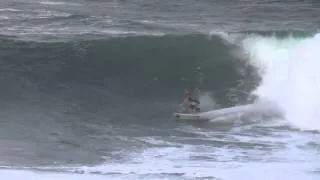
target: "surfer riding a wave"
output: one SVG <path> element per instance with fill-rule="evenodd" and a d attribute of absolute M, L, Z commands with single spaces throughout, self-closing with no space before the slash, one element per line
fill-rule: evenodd
<path fill-rule="evenodd" d="M 200 106 L 199 108 L 200 102 L 199 100 L 198 100 L 193 96 L 192 95 L 190 92 L 191 91 L 185 90 L 184 100 L 183 101 L 180 105 L 182 106 L 183 105 L 187 102 L 188 102 L 188 110 L 187 108 L 188 112 L 192 113 L 199 112 L 200 112 Z"/>

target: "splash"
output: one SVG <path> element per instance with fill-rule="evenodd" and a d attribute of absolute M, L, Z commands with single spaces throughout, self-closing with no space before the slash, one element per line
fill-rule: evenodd
<path fill-rule="evenodd" d="M 201 102 L 200 107 L 202 111 L 206 111 L 211 110 L 216 108 L 217 106 L 216 102 L 212 95 L 211 96 L 210 92 L 203 92 L 198 95 L 198 98 L 200 102 Z"/>
<path fill-rule="evenodd" d="M 259 87 L 253 92 L 261 98 L 275 102 L 283 111 L 287 120 L 292 124 L 297 127 L 304 130 L 320 130 L 320 60 L 320 34 L 317 34 L 312 37 L 304 38 L 289 37 L 283 38 L 255 36 L 249 36 L 242 41 L 243 48 L 249 57 L 250 63 L 259 69 L 262 79 Z"/>

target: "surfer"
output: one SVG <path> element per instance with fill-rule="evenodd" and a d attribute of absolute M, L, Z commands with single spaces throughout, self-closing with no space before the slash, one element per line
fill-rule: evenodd
<path fill-rule="evenodd" d="M 184 99 L 182 103 L 179 105 L 183 105 L 186 102 L 188 102 L 188 110 L 193 113 L 196 112 L 200 112 L 200 106 L 199 108 L 200 102 L 199 100 L 198 100 L 193 96 L 192 95 L 188 90 L 185 90 L 185 94 Z"/>

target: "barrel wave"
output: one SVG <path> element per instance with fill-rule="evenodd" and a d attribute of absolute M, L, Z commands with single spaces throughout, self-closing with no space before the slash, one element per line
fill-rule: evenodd
<path fill-rule="evenodd" d="M 125 162 L 138 156 L 142 152 L 143 161 L 149 158 L 156 162 L 163 157 L 161 153 L 168 154 L 173 156 L 190 151 L 177 148 L 199 147 L 199 141 L 214 148 L 224 148 L 229 151 L 230 143 L 245 153 L 252 149 L 270 146 L 269 139 L 265 142 L 266 133 L 290 131 L 293 124 L 300 129 L 319 130 L 316 120 L 317 90 L 317 47 L 319 40 L 319 35 L 290 35 L 257 32 L 259 33 L 218 34 L 209 36 L 197 34 L 185 35 L 145 36 L 61 42 L 36 42 L 13 40 L 1 36 L 0 57 L 0 101 L 3 123 L 1 127 L 0 135 L 11 140 L 2 142 L 8 149 L 3 150 L 0 166 L 14 168 L 46 167 L 50 170 L 107 174 L 122 173 L 127 175 L 127 163 L 116 166 L 111 162 Z M 178 111 L 185 88 L 200 90 L 200 95 L 205 94 L 200 101 L 204 105 L 208 99 L 214 100 L 214 107 L 209 103 L 205 110 L 219 109 L 214 113 L 222 116 L 231 112 L 237 113 L 243 111 L 251 113 L 243 118 L 222 118 L 223 122 L 213 121 L 207 124 L 197 124 L 191 127 L 187 122 L 180 126 L 170 118 L 172 113 Z M 267 106 L 254 106 L 258 103 L 238 106 L 240 104 L 247 104 L 254 100 L 269 100 L 277 105 L 268 108 L 267 116 L 257 117 L 255 113 L 264 112 Z M 234 134 L 241 139 L 236 141 L 217 142 L 225 132 Z M 255 137 L 264 139 L 256 145 L 246 138 L 242 141 L 239 132 L 246 136 L 252 132 Z M 278 106 L 285 118 L 280 120 L 268 115 Z M 196 136 L 217 135 L 213 143 Z M 171 169 L 188 172 L 194 168 L 182 169 L 172 165 Z M 150 165 L 147 160 L 146 171 L 142 168 L 141 173 L 148 174 Z M 212 173 L 211 167 L 206 170 L 204 175 Z M 285 153 L 273 155 L 281 159 Z M 242 146 L 242 142 L 250 144 L 249 148 Z M 64 168 L 60 166 L 76 166 L 76 168 Z M 92 165 L 90 169 L 79 165 Z M 283 148 L 282 143 L 274 148 Z M 159 147 L 165 147 L 157 153 Z M 11 142 L 22 142 L 17 145 Z M 176 153 L 171 150 L 178 149 Z M 239 157 L 236 153 L 234 159 Z M 227 109 L 218 108 L 232 107 Z"/>
<path fill-rule="evenodd" d="M 303 123 L 295 117 L 308 117 L 312 121 L 313 108 L 305 108 L 313 105 L 314 95 L 307 102 L 305 95 L 311 93 L 305 93 L 317 88 L 312 79 L 316 74 L 316 70 L 311 74 L 309 65 L 316 64 L 314 47 L 317 45 L 319 37 L 309 32 L 243 32 L 235 34 L 214 34 L 210 36 L 197 34 L 183 35 L 149 36 L 124 37 L 99 40 L 88 40 L 65 42 L 37 42 L 19 41 L 1 37 L 1 77 L 0 82 L 2 87 L 0 96 L 5 107 L 11 104 L 18 103 L 22 106 L 29 106 L 31 101 L 36 106 L 49 107 L 65 113 L 79 113 L 83 111 L 98 112 L 106 112 L 111 119 L 116 118 L 117 122 L 130 119 L 148 119 L 153 116 L 166 117 L 177 109 L 185 88 L 209 93 L 210 98 L 214 99 L 215 103 L 221 107 L 228 107 L 237 104 L 247 104 L 252 96 L 273 101 L 280 105 L 287 117 L 296 124 L 302 124 L 309 127 L 309 123 Z M 302 64 L 305 57 L 309 60 L 304 65 L 308 72 L 300 70 L 294 63 Z M 291 104 L 295 100 L 295 109 Z M 298 103 L 302 107 L 296 110 Z M 119 113 L 121 111 L 129 113 Z"/>
<path fill-rule="evenodd" d="M 100 99 L 108 99 L 109 104 L 121 104 L 132 98 L 160 100 L 179 103 L 185 89 L 198 89 L 204 92 L 211 92 L 218 104 L 224 107 L 239 101 L 240 97 L 245 100 L 248 93 L 252 88 L 256 81 L 255 69 L 239 60 L 232 52 L 238 48 L 218 36 L 193 35 L 167 36 L 151 36 L 116 38 L 101 40 L 94 40 L 47 43 L 14 41 L 2 38 L 1 43 L 1 78 L 0 82 L 4 88 L 1 93 L 2 99 L 22 101 L 42 98 L 46 97 L 49 102 L 51 98 L 80 99 L 85 101 L 94 96 Z M 113 97 L 118 96 L 113 101 L 109 96 Z M 231 94 L 238 99 L 230 98 Z M 81 97 L 74 98 L 80 93 Z"/>

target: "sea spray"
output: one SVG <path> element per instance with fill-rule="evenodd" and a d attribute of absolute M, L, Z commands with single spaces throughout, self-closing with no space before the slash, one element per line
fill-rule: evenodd
<path fill-rule="evenodd" d="M 277 103 L 284 112 L 286 119 L 296 127 L 306 130 L 320 130 L 320 78 L 319 74 L 320 62 L 320 50 L 320 34 L 317 34 L 312 37 L 302 38 L 297 38 L 290 36 L 286 38 L 278 38 L 274 36 L 270 37 L 254 36 L 249 36 L 243 40 L 242 45 L 249 58 L 251 64 L 260 70 L 260 74 L 262 78 L 261 83 L 253 93 L 257 95 L 262 99 L 266 99 Z"/>

